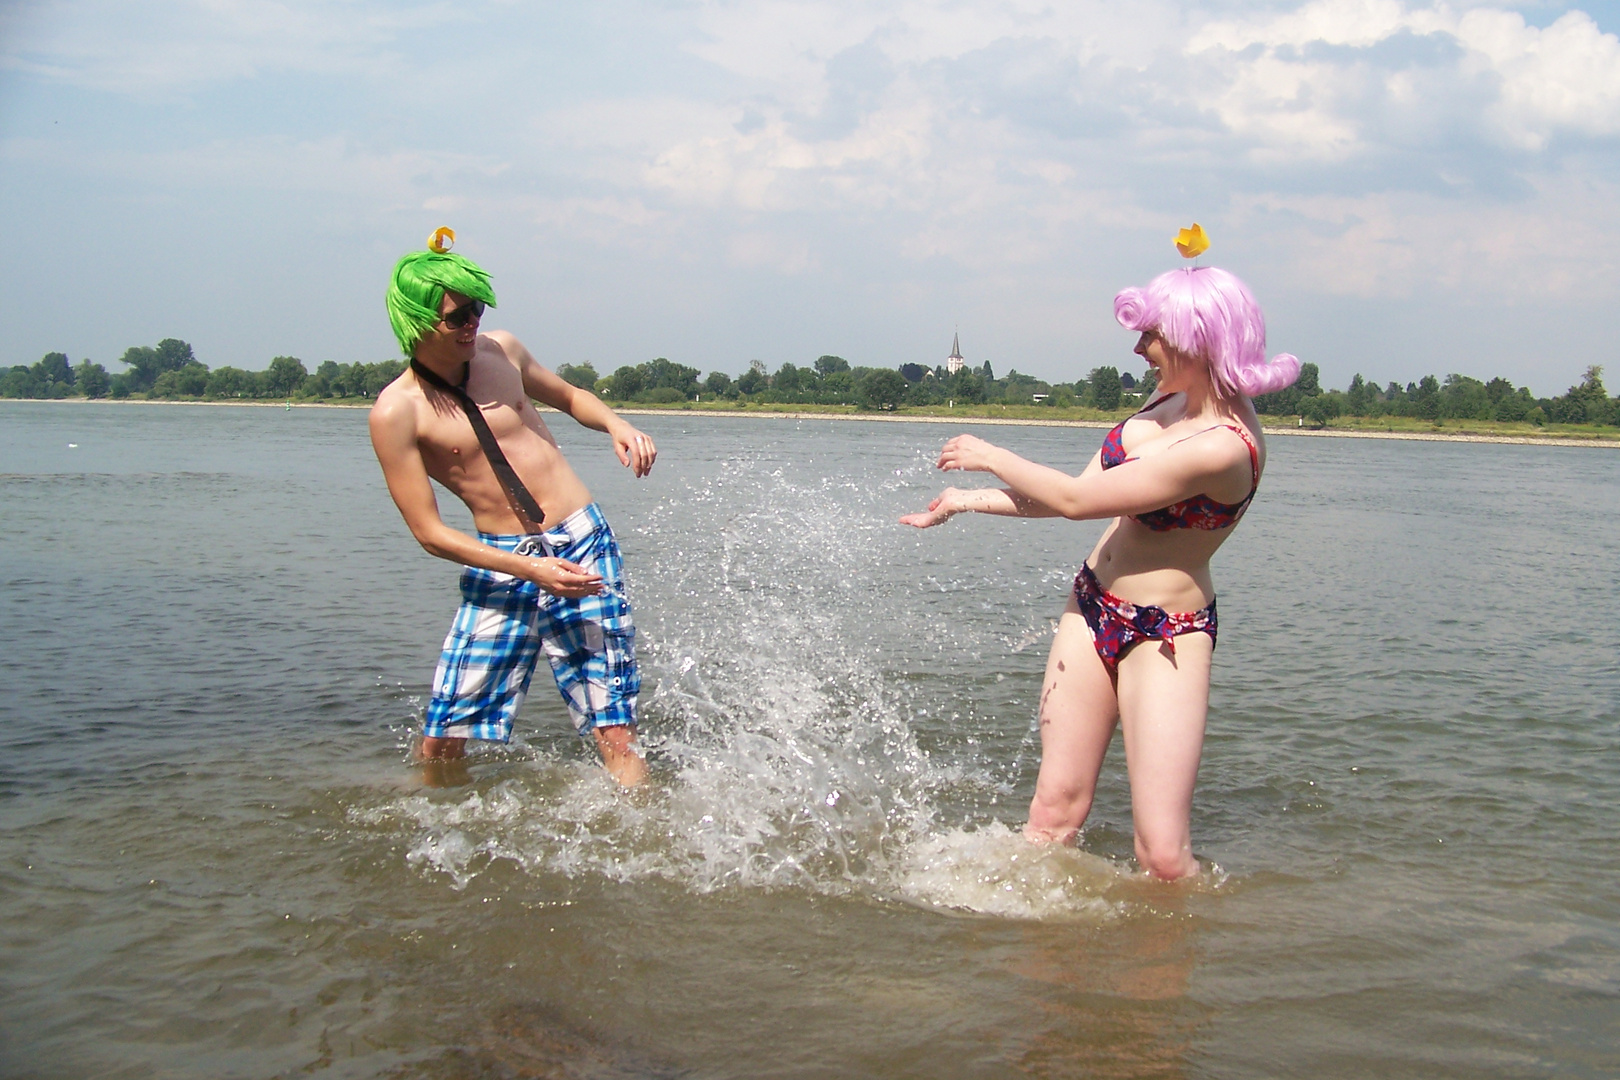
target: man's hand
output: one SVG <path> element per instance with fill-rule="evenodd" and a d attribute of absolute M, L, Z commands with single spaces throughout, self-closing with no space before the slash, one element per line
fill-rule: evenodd
<path fill-rule="evenodd" d="M 531 557 L 526 560 L 526 572 L 520 575 L 536 584 L 545 591 L 561 597 L 578 598 L 599 594 L 602 587 L 602 577 L 575 563 L 555 557 Z"/>
<path fill-rule="evenodd" d="M 962 434 L 945 443 L 936 466 L 943 470 L 958 470 L 980 472 L 993 472 L 993 458 L 1001 452 L 1000 448 L 975 436 Z"/>
<path fill-rule="evenodd" d="M 931 501 L 926 511 L 902 516 L 898 522 L 920 528 L 927 528 L 944 522 L 965 508 L 961 505 L 962 490 L 947 487 L 941 494 Z"/>
<path fill-rule="evenodd" d="M 612 437 L 615 450 L 621 463 L 632 469 L 634 475 L 638 478 L 646 476 L 650 471 L 656 459 L 657 451 L 652 439 L 626 423 L 613 428 Z"/>

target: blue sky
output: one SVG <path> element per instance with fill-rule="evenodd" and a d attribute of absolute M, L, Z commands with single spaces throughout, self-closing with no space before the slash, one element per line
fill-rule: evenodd
<path fill-rule="evenodd" d="M 393 260 L 445 223 L 493 274 L 501 306 L 485 323 L 513 330 L 548 364 L 590 361 L 602 372 L 657 356 L 735 375 L 751 361 L 809 363 L 824 352 L 873 366 L 940 362 L 958 328 L 968 360 L 1067 381 L 1100 364 L 1139 368 L 1110 312 L 1113 293 L 1179 263 L 1170 238 L 1196 219 L 1214 240 L 1205 258 L 1248 279 L 1269 315 L 1272 348 L 1318 363 L 1329 385 L 1437 374 L 1504 375 L 1543 394 L 1561 392 L 1596 362 L 1620 385 L 1615 343 L 1601 329 L 1620 304 L 1620 16 L 1614 3 L 1448 4 L 1337 0 L 1308 3 L 782 2 L 413 3 L 408 0 L 167 0 L 163 3 L 14 1 L 0 9 L 0 202 L 6 209 L 4 364 L 31 363 L 49 350 L 111 363 L 129 346 L 181 336 L 207 364 L 262 368 L 275 355 L 346 362 L 395 356 L 380 296 Z"/>

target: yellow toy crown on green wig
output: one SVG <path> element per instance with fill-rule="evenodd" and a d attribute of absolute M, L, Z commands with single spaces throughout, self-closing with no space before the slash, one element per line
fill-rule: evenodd
<path fill-rule="evenodd" d="M 418 342 L 441 318 L 440 308 L 446 289 L 494 307 L 496 302 L 487 272 L 466 257 L 448 251 L 456 236 L 447 226 L 436 231 L 430 239 L 428 250 L 412 252 L 402 257 L 394 268 L 386 300 L 391 325 L 405 356 L 411 357 Z"/>

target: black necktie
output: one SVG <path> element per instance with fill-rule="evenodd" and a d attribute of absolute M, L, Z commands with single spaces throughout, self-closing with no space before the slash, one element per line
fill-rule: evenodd
<path fill-rule="evenodd" d="M 478 406 L 465 391 L 465 384 L 470 374 L 470 361 L 463 376 L 462 385 L 451 385 L 413 357 L 410 366 L 415 374 L 430 385 L 453 396 L 459 403 L 471 423 L 484 454 L 511 498 L 532 525 L 538 527 L 545 521 L 543 511 L 511 466 Z"/>

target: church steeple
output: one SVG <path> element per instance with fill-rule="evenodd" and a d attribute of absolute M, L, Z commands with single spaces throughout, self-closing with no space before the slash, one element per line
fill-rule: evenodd
<path fill-rule="evenodd" d="M 953 347 L 945 365 L 948 373 L 953 375 L 965 366 L 965 360 L 961 353 L 959 342 L 959 333 L 953 331 Z"/>

